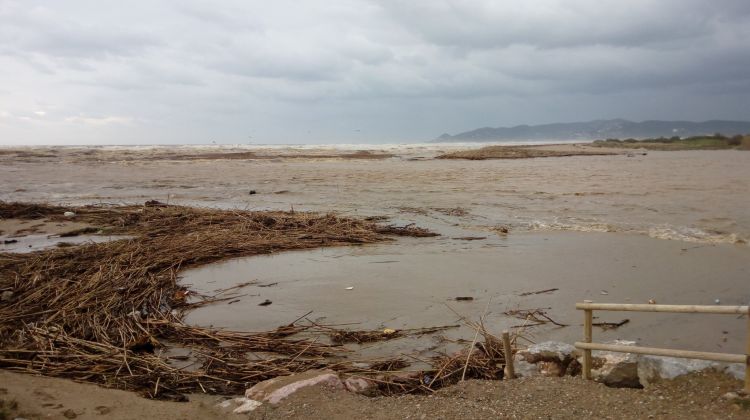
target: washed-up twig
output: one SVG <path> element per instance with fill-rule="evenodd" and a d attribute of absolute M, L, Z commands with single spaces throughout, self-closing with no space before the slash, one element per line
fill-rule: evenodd
<path fill-rule="evenodd" d="M 539 290 L 541 291 L 525 292 L 518 295 L 520 296 L 526 296 L 540 294 L 548 293 L 553 292 L 559 290 L 559 288 L 549 288 L 551 289 Z"/>
<path fill-rule="evenodd" d="M 228 288 L 222 289 L 217 289 L 215 294 L 214 297 L 224 294 L 230 291 L 236 290 L 250 285 L 257 284 L 257 281 L 253 280 L 254 281 L 249 281 L 244 283 L 238 284 L 234 286 Z"/>
<path fill-rule="evenodd" d="M 568 324 L 563 324 L 556 321 L 551 318 L 544 310 L 550 308 L 538 308 L 534 309 L 523 309 L 509 310 L 504 312 L 504 314 L 509 316 L 513 316 L 520 319 L 532 321 L 537 323 L 530 326 L 543 324 L 549 322 L 555 325 L 562 327 L 568 326 Z"/>
<path fill-rule="evenodd" d="M 386 341 L 411 335 L 419 335 L 430 334 L 452 328 L 458 328 L 458 324 L 442 326 L 410 329 L 395 329 L 373 330 L 341 330 L 328 328 L 331 340 L 335 343 L 362 343 L 382 341 Z"/>
<path fill-rule="evenodd" d="M 614 329 L 618 328 L 630 322 L 630 320 L 628 319 L 623 319 L 622 321 L 616 322 L 602 322 L 592 323 L 593 327 L 594 326 L 602 327 L 605 330 Z"/>

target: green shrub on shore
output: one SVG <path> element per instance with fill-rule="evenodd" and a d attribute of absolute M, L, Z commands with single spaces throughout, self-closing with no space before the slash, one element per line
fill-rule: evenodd
<path fill-rule="evenodd" d="M 597 140 L 593 142 L 593 146 L 602 147 L 635 148 L 642 148 L 650 150 L 708 150 L 727 149 L 750 150 L 750 135 L 737 135 L 730 137 L 717 133 L 712 135 L 682 138 L 675 136 L 669 138 L 663 137 L 638 140 L 630 138 L 622 140 L 609 138 L 605 140 Z"/>

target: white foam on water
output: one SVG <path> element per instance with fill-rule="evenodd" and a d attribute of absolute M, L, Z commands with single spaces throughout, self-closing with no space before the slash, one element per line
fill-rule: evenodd
<path fill-rule="evenodd" d="M 658 226 L 652 227 L 648 230 L 648 235 L 653 238 L 660 239 L 675 240 L 687 242 L 716 244 L 721 243 L 735 244 L 746 243 L 745 239 L 741 238 L 735 233 L 728 233 L 708 232 L 698 228 L 690 227 Z"/>
<path fill-rule="evenodd" d="M 617 232 L 646 235 L 655 239 L 671 240 L 695 243 L 714 244 L 744 244 L 748 241 L 735 233 L 709 232 L 699 228 L 692 227 L 664 225 L 645 227 L 628 226 L 597 222 L 568 222 L 535 220 L 527 224 L 528 229 L 534 231 L 543 231 L 547 230 L 558 231 L 597 232 Z"/>
<path fill-rule="evenodd" d="M 576 223 L 566 222 L 561 222 L 556 220 L 552 221 L 533 220 L 528 225 L 528 229 L 535 231 L 551 230 L 564 231 L 593 232 L 617 232 L 624 231 L 611 224 L 599 222 L 580 222 Z"/>

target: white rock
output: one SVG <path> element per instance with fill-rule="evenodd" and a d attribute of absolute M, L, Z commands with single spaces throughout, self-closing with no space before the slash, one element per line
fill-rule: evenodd
<path fill-rule="evenodd" d="M 344 385 L 336 373 L 329 370 L 312 370 L 297 374 L 278 377 L 261 382 L 248 389 L 245 394 L 246 398 L 277 404 L 284 399 L 303 388 L 311 386 L 327 386 L 338 389 L 343 389 Z"/>
<path fill-rule="evenodd" d="M 646 355 L 641 355 L 638 359 L 638 375 L 641 385 L 645 387 L 665 379 L 671 380 L 679 376 L 712 368 L 721 370 L 719 363 L 710 361 Z"/>
<path fill-rule="evenodd" d="M 76 214 L 74 212 L 70 211 L 67 211 L 63 213 L 64 217 L 66 217 L 70 218 L 71 217 L 75 217 Z"/>
<path fill-rule="evenodd" d="M 533 364 L 526 361 L 522 354 L 515 354 L 514 357 L 514 372 L 517 377 L 531 377 L 539 375 L 539 369 L 537 364 Z"/>
<path fill-rule="evenodd" d="M 594 379 L 609 386 L 618 387 L 639 387 L 638 364 L 638 359 L 636 355 L 631 353 L 603 352 L 596 352 L 591 355 L 595 358 L 603 359 L 604 364 L 601 368 L 592 370 L 592 375 Z"/>
<path fill-rule="evenodd" d="M 744 381 L 745 375 L 746 370 L 744 364 L 735 363 L 730 364 L 722 364 L 722 371 L 727 374 L 738 380 Z"/>
<path fill-rule="evenodd" d="M 739 394 L 736 392 L 726 392 L 722 397 L 723 399 L 730 400 L 734 400 L 739 399 Z"/>
<path fill-rule="evenodd" d="M 233 410 L 233 413 L 238 414 L 243 414 L 248 413 L 256 409 L 262 405 L 262 402 L 246 398 L 244 403 L 238 407 Z"/>
<path fill-rule="evenodd" d="M 519 376 L 533 376 L 538 375 L 554 377 L 563 376 L 568 370 L 570 363 L 574 361 L 577 352 L 574 346 L 559 342 L 549 341 L 533 345 L 525 350 L 519 351 L 514 357 L 514 361 L 515 373 Z"/>
<path fill-rule="evenodd" d="M 640 387 L 638 373 L 638 359 L 636 355 L 631 353 L 626 353 L 602 351 L 592 351 L 592 357 L 594 360 L 594 366 L 598 365 L 601 367 L 592 369 L 592 377 L 597 381 L 613 387 Z M 632 346 L 636 345 L 636 341 L 619 340 L 615 340 L 607 343 L 617 345 Z M 582 355 L 578 360 L 582 365 Z"/>
<path fill-rule="evenodd" d="M 576 352 L 576 348 L 570 344 L 552 341 L 548 341 L 533 345 L 521 353 L 528 355 L 525 360 L 530 361 L 528 356 L 535 356 L 532 358 L 544 360 L 556 359 L 561 362 L 573 358 Z"/>
<path fill-rule="evenodd" d="M 227 409 L 231 407 L 233 404 L 233 400 L 229 399 L 230 400 L 225 400 L 215 405 L 218 407 L 223 409 Z"/>

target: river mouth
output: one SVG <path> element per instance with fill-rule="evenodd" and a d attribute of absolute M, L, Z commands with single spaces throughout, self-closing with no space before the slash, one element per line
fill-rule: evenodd
<path fill-rule="evenodd" d="M 461 324 L 461 316 L 477 321 L 483 314 L 487 331 L 494 333 L 532 323 L 508 314 L 520 309 L 541 309 L 563 327 L 548 323 L 528 327 L 523 334 L 533 341 L 557 340 L 572 342 L 581 339 L 583 314 L 573 308 L 576 302 L 584 301 L 632 303 L 699 304 L 746 305 L 750 298 L 746 283 L 750 267 L 747 247 L 727 244 L 701 245 L 653 239 L 639 235 L 567 232 L 534 232 L 505 235 L 488 235 L 485 239 L 409 238 L 383 244 L 296 251 L 231 260 L 182 272 L 181 284 L 206 295 L 247 282 L 253 282 L 237 291 L 237 298 L 196 309 L 187 315 L 186 323 L 245 331 L 270 330 L 304 316 L 310 322 L 356 330 L 406 329 Z M 595 329 L 594 341 L 621 339 L 635 340 L 644 345 L 711 351 L 742 353 L 747 320 L 730 316 L 597 312 L 595 322 L 629 322 L 614 330 Z M 392 357 L 402 354 L 417 357 L 437 351 L 450 351 L 467 345 L 464 340 L 471 341 L 474 331 L 464 326 L 431 334 L 354 347 L 362 357 Z M 456 301 L 457 296 L 473 299 Z"/>

